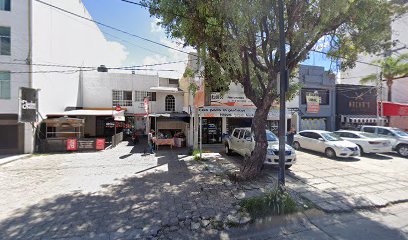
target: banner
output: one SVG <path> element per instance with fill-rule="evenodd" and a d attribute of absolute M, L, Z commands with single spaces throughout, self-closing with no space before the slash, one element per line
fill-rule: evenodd
<path fill-rule="evenodd" d="M 382 116 L 408 116 L 408 104 L 404 104 L 389 102 L 383 102 L 382 105 L 383 109 L 382 112 Z M 381 103 L 379 103 L 379 110 L 381 114 Z"/>
<path fill-rule="evenodd" d="M 307 113 L 319 113 L 320 109 L 320 97 L 318 96 L 306 96 L 307 109 Z"/>
<path fill-rule="evenodd" d="M 78 149 L 77 140 L 78 139 L 70 138 L 68 140 L 67 138 L 66 146 L 66 150 L 69 151 L 76 151 Z"/>
<path fill-rule="evenodd" d="M 253 118 L 255 114 L 256 109 L 254 108 L 240 107 L 204 107 L 198 109 L 198 115 L 201 117 L 207 118 L 214 117 L 236 117 Z M 278 120 L 279 118 L 279 110 L 273 109 L 271 109 L 268 114 L 268 120 Z M 287 115 L 288 118 L 291 118 L 291 115 Z"/>
<path fill-rule="evenodd" d="M 220 93 L 212 93 L 211 96 L 211 106 L 225 106 L 246 107 L 255 107 L 255 106 L 252 102 L 252 101 L 247 98 L 244 93 L 225 93 L 225 95 L 221 95 Z"/>
<path fill-rule="evenodd" d="M 122 111 L 117 112 L 119 111 L 116 111 L 113 113 L 114 117 L 114 121 L 125 121 L 125 117 L 124 110 L 120 110 Z"/>
<path fill-rule="evenodd" d="M 196 108 L 201 107 L 205 105 L 205 91 L 204 82 L 205 81 L 201 80 L 201 83 L 198 90 L 195 92 L 194 99 L 194 105 Z"/>
<path fill-rule="evenodd" d="M 19 110 L 18 121 L 21 122 L 37 122 L 38 100 L 38 91 L 37 89 L 21 87 L 20 90 L 19 95 L 20 93 L 19 102 Z"/>

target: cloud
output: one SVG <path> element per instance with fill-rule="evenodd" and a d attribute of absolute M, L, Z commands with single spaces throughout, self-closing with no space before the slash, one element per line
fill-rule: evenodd
<path fill-rule="evenodd" d="M 159 20 L 160 19 L 154 18 L 150 24 L 150 31 L 153 33 L 164 32 L 164 29 L 159 25 L 157 24 L 161 21 Z"/>
<path fill-rule="evenodd" d="M 173 49 L 169 49 L 162 51 L 166 54 L 161 55 L 157 54 L 146 56 L 143 60 L 144 65 L 161 63 L 182 61 L 184 62 L 162 65 L 151 67 L 145 67 L 148 68 L 153 68 L 159 70 L 175 70 L 171 72 L 167 71 L 157 71 L 158 75 L 162 77 L 181 78 L 185 70 L 188 58 L 188 52 L 196 52 L 192 47 L 187 47 L 183 48 L 183 43 L 179 41 L 177 42 L 167 38 L 161 36 L 160 43 L 176 49 L 179 49 L 187 53 L 180 52 Z M 155 71 L 146 71 L 145 74 L 155 74 Z"/>

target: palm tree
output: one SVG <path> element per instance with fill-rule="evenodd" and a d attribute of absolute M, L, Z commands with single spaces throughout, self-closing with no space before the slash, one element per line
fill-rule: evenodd
<path fill-rule="evenodd" d="M 408 53 L 402 54 L 396 58 L 392 57 L 388 57 L 382 60 L 373 61 L 374 63 L 379 65 L 381 69 L 383 77 L 382 81 L 385 81 L 388 88 L 387 100 L 391 102 L 392 100 L 392 87 L 394 80 L 406 77 L 408 77 Z M 361 84 L 365 84 L 369 82 L 377 82 L 378 80 L 377 74 L 371 74 L 359 80 Z"/>

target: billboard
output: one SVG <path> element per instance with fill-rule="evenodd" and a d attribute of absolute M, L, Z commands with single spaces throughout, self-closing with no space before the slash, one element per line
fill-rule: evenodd
<path fill-rule="evenodd" d="M 22 87 L 20 88 L 19 97 L 19 110 L 18 121 L 21 122 L 37 122 L 38 100 L 38 91 L 37 89 Z"/>
<path fill-rule="evenodd" d="M 244 93 L 231 93 L 229 92 L 223 95 L 219 93 L 211 93 L 211 106 L 220 106 L 239 107 L 255 107 L 255 106 L 252 102 L 252 101 L 247 98 Z"/>

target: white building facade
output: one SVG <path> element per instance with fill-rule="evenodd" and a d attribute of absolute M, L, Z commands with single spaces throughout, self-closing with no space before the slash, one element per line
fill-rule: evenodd
<path fill-rule="evenodd" d="M 19 124 L 17 120 L 18 112 L 18 96 L 20 87 L 27 87 L 39 89 L 39 120 L 43 119 L 48 114 L 54 112 L 63 112 L 67 106 L 78 106 L 81 102 L 80 95 L 80 66 L 89 69 L 103 64 L 114 67 L 121 66 L 127 55 L 123 46 L 118 43 L 108 41 L 95 23 L 71 15 L 38 1 L 2 0 L 0 4 L 0 102 L 0 153 L 29 153 L 34 151 L 33 143 L 37 133 L 32 129 L 31 124 Z M 44 2 L 86 18 L 93 19 L 82 2 L 77 0 L 66 0 L 62 1 L 42 0 Z"/>
<path fill-rule="evenodd" d="M 26 63 L 30 61 L 30 1 L 20 1 L 4 0 L 0 2 L 0 98 L 0 154 L 27 153 L 33 151 L 33 131 L 31 125 L 26 123 L 18 123 L 19 101 L 19 91 L 20 87 L 32 87 L 31 75 L 29 74 L 30 68 Z"/>

